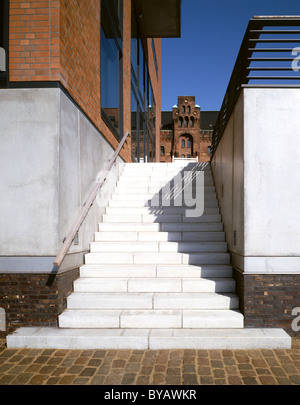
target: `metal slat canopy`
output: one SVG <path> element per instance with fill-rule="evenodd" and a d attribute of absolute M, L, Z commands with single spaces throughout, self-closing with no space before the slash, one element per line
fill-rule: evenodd
<path fill-rule="evenodd" d="M 241 92 L 244 87 L 272 87 L 276 86 L 292 88 L 292 87 L 299 88 L 298 84 L 291 84 L 292 81 L 296 82 L 300 80 L 300 38 L 295 37 L 300 34 L 300 15 L 296 16 L 255 16 L 249 21 L 231 77 L 215 127 L 212 142 L 211 153 L 211 157 L 213 157 L 234 107 Z M 256 76 L 250 73 L 263 71 L 267 74 Z M 277 84 L 269 84 L 271 80 L 275 81 Z M 265 62 L 261 67 L 257 64 L 262 62 Z M 291 54 L 285 57 L 281 54 Z M 287 35 L 294 35 L 288 39 Z M 270 44 L 265 46 L 261 47 L 262 44 Z M 283 62 L 281 67 L 278 62 Z M 271 73 L 277 72 L 276 76 Z M 263 37 L 267 34 L 267 38 Z"/>

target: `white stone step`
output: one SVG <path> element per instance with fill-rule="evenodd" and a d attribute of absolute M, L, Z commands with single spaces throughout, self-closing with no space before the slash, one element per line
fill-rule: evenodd
<path fill-rule="evenodd" d="M 230 255 L 227 253 L 213 253 L 209 252 L 201 253 L 180 253 L 176 252 L 174 253 L 154 252 L 150 254 L 148 253 L 124 253 L 121 252 L 117 253 L 89 253 L 85 255 L 85 264 L 203 264 L 201 265 L 210 264 L 230 264 Z"/>
<path fill-rule="evenodd" d="M 135 242 L 139 241 L 144 242 L 148 241 L 167 242 L 185 242 L 189 241 L 196 242 L 225 242 L 225 232 L 157 232 L 125 232 L 127 231 L 121 232 L 117 231 L 111 232 L 103 231 L 101 232 L 95 232 L 95 242 L 107 242 L 120 241 Z"/>
<path fill-rule="evenodd" d="M 153 299 L 153 305 L 154 309 L 174 309 L 191 310 L 195 309 L 199 310 L 205 309 L 210 310 L 214 309 L 215 310 L 238 309 L 239 305 L 238 297 L 234 294 L 230 293 L 223 294 L 211 293 L 155 293 Z"/>
<path fill-rule="evenodd" d="M 173 231 L 182 232 L 210 232 L 223 231 L 223 225 L 221 222 L 205 223 L 206 222 L 200 223 L 191 223 L 185 222 L 187 223 L 161 223 L 160 231 L 165 232 L 175 232 Z"/>
<path fill-rule="evenodd" d="M 182 311 L 178 310 L 128 310 L 122 312 L 121 319 L 121 328 L 157 328 L 182 328 Z"/>
<path fill-rule="evenodd" d="M 143 197 L 135 198 L 137 197 L 132 198 L 127 196 L 121 197 L 123 196 L 117 196 L 117 198 L 114 194 L 108 204 L 109 207 L 124 208 L 132 208 L 149 207 L 153 209 L 157 209 L 157 205 L 158 204 L 154 205 L 154 201 L 151 202 L 151 198 L 154 196 Z M 218 201 L 215 197 L 210 199 L 205 199 L 204 204 L 204 209 L 209 208 L 218 208 Z M 160 206 L 162 206 L 163 205 L 160 199 Z M 151 205 L 152 202 L 152 207 Z"/>
<path fill-rule="evenodd" d="M 117 265 L 109 264 L 103 265 L 83 265 L 80 269 L 80 276 L 86 278 L 95 278 L 99 277 L 104 278 L 109 278 L 114 277 L 114 279 L 121 278 L 135 278 L 133 277 L 148 278 L 158 277 L 167 278 L 198 278 L 202 277 L 209 278 L 223 278 L 232 277 L 232 266 L 228 265 L 207 265 L 205 266 L 189 265 L 123 265 L 125 264 Z"/>
<path fill-rule="evenodd" d="M 186 242 L 159 242 L 159 252 L 181 252 L 185 253 L 194 252 L 227 252 L 227 242 L 193 242 L 190 241 Z"/>
<path fill-rule="evenodd" d="M 189 253 L 192 252 L 227 252 L 227 242 L 158 242 L 144 242 L 140 241 L 134 242 L 130 242 L 124 241 L 120 242 L 112 241 L 107 242 L 94 242 L 90 243 L 90 252 L 93 253 L 118 252 L 175 252 Z"/>
<path fill-rule="evenodd" d="M 291 337 L 282 329 L 274 329 L 270 328 L 262 329 L 257 328 L 253 329 L 240 328 L 228 329 L 212 329 L 152 329 L 149 338 L 149 350 L 178 349 L 203 349 L 207 350 L 220 349 L 242 350 L 261 349 L 291 349 Z"/>
<path fill-rule="evenodd" d="M 166 253 L 160 252 L 158 253 L 154 252 L 149 255 L 149 253 L 127 253 L 89 253 L 85 255 L 85 264 L 203 264 L 201 265 L 210 264 L 230 264 L 230 255 L 227 253 L 213 253 L 209 252 L 201 253 Z"/>
<path fill-rule="evenodd" d="M 182 241 L 204 241 L 202 242 L 208 241 L 206 242 L 211 241 L 215 242 L 219 241 L 220 242 L 225 241 L 226 237 L 225 232 L 183 232 L 181 233 L 182 237 Z M 169 233 L 172 235 L 172 232 Z"/>
<path fill-rule="evenodd" d="M 74 292 L 94 293 L 109 292 L 207 292 L 218 293 L 235 292 L 235 281 L 231 278 L 214 278 L 208 279 L 200 278 L 196 280 L 193 278 L 162 278 L 164 277 L 142 278 L 137 276 L 132 278 L 80 278 L 74 282 Z"/>
<path fill-rule="evenodd" d="M 172 192 L 178 193 L 182 192 L 180 185 L 168 185 L 163 185 L 163 183 L 157 184 L 153 183 L 149 184 L 148 183 L 144 183 L 140 185 L 136 184 L 132 185 L 119 183 L 115 190 L 115 195 L 120 194 L 125 195 L 123 194 L 140 195 L 147 195 L 149 192 L 154 194 L 159 192 L 164 194 L 162 195 L 167 195 Z M 216 195 L 215 186 L 211 185 L 205 185 L 204 189 L 199 189 L 199 192 L 203 192 L 208 195 Z M 191 188 L 194 190 L 198 190 L 197 188 Z"/>
<path fill-rule="evenodd" d="M 67 309 L 107 309 L 111 310 L 118 309 L 170 309 L 174 310 L 183 309 L 189 310 L 196 309 L 213 309 L 217 310 L 230 309 L 238 309 L 238 298 L 235 294 L 229 293 L 186 293 L 180 292 L 176 293 L 170 292 L 165 293 L 161 292 L 150 293 L 146 292 L 114 293 L 84 293 L 74 292 L 67 300 Z"/>
<path fill-rule="evenodd" d="M 153 328 L 185 328 L 189 329 L 228 328 L 243 328 L 244 324 L 244 320 L 243 316 L 239 311 L 229 310 L 135 310 L 67 310 L 59 316 L 59 328 L 132 328 L 136 329 Z"/>
<path fill-rule="evenodd" d="M 107 309 L 111 310 L 118 309 L 153 309 L 153 294 L 149 293 L 83 293 L 79 293 L 75 292 L 67 298 L 67 305 L 68 309 Z"/>
<path fill-rule="evenodd" d="M 201 265 L 210 264 L 230 264 L 230 255 L 227 253 L 217 253 L 213 252 L 215 253 L 199 253 L 183 254 L 183 257 L 182 264 L 203 264 Z"/>
<path fill-rule="evenodd" d="M 121 242 L 94 242 L 90 243 L 90 252 L 93 253 L 119 252 L 133 252 L 131 253 L 138 252 L 159 252 L 159 248 L 160 242 L 131 242 L 123 241 Z"/>
<path fill-rule="evenodd" d="M 128 285 L 128 292 L 144 292 L 148 293 L 161 292 L 182 292 L 182 280 L 179 278 L 175 279 L 167 278 L 153 278 L 149 279 L 145 278 L 134 278 L 129 280 Z"/>
<path fill-rule="evenodd" d="M 157 223 L 100 223 L 98 227 L 100 232 L 101 231 L 106 231 L 110 232 L 114 231 L 121 232 L 127 231 L 125 232 L 145 232 L 143 231 L 150 232 L 156 232 L 161 230 L 161 224 Z"/>
<path fill-rule="evenodd" d="M 60 328 L 85 328 L 83 329 L 92 328 L 120 328 L 120 316 L 123 310 L 82 310 L 78 309 L 74 310 L 68 309 L 58 316 L 58 323 Z"/>
<path fill-rule="evenodd" d="M 95 233 L 95 242 L 123 241 L 131 242 L 142 241 L 181 241 L 182 235 L 180 232 L 174 232 L 170 233 L 166 232 L 120 232 L 116 231 L 114 232 L 106 232 L 102 231 L 104 232 L 99 232 Z"/>
<path fill-rule="evenodd" d="M 232 277 L 232 266 L 228 265 L 181 265 L 163 265 L 161 266 L 157 266 L 156 272 L 156 276 L 166 278 L 166 277 L 181 278 L 201 278 L 199 277 L 208 278 L 223 278 Z"/>
<path fill-rule="evenodd" d="M 125 223 L 131 222 L 136 223 L 140 222 L 147 223 L 164 223 L 197 222 L 221 222 L 221 215 L 218 214 L 216 215 L 205 214 L 201 216 L 189 218 L 183 215 L 179 214 L 167 215 L 169 214 L 160 214 L 156 215 L 146 214 L 145 215 L 141 214 L 121 215 L 105 214 L 103 216 L 103 223 L 122 223 L 127 222 Z"/>
<path fill-rule="evenodd" d="M 112 195 L 112 199 L 121 199 L 126 200 L 130 199 L 137 200 L 139 199 L 144 200 L 153 200 L 154 202 L 163 200 L 173 202 L 175 197 L 177 201 L 184 202 L 184 196 L 188 196 L 191 194 L 184 194 L 180 191 L 172 190 L 162 190 L 158 188 L 152 188 L 142 189 L 140 188 L 132 189 L 128 188 L 117 188 Z M 201 198 L 205 200 L 203 201 L 215 200 L 217 197 L 215 190 L 207 190 L 197 190 L 198 193 L 197 198 Z"/>
<path fill-rule="evenodd" d="M 93 350 L 100 349 L 104 350 L 111 349 L 120 350 L 125 349 L 130 350 L 199 349 L 211 350 L 216 349 L 247 350 L 254 349 L 291 349 L 291 337 L 282 329 L 261 329 L 257 328 L 253 329 L 176 329 L 93 329 L 68 329 L 51 327 L 47 328 L 33 327 L 31 328 L 21 328 L 7 337 L 7 347 L 10 349 L 21 349 L 25 348 L 34 349 L 55 349 L 78 350 Z"/>
<path fill-rule="evenodd" d="M 186 310 L 181 312 L 183 312 L 182 327 L 189 329 L 208 329 L 213 328 L 218 329 L 225 328 L 229 329 L 238 328 L 244 328 L 244 316 L 237 310 Z"/>
<path fill-rule="evenodd" d="M 156 277 L 157 269 L 157 265 L 127 265 L 123 264 L 117 265 L 109 264 L 101 265 L 85 265 L 80 268 L 80 277 L 89 278 L 101 277 L 102 278 L 109 278 L 114 277 L 115 279 L 120 278 L 125 278 L 138 277 L 149 278 Z"/>
<path fill-rule="evenodd" d="M 151 191 L 152 190 L 144 191 L 139 191 L 135 192 L 134 190 L 124 190 L 124 191 L 116 189 L 112 196 L 112 200 L 120 200 L 143 201 L 153 200 L 157 201 L 158 197 L 164 201 L 171 201 L 170 205 L 174 199 L 174 195 L 179 201 L 180 197 L 183 202 L 182 192 L 176 192 L 170 193 L 170 191 L 166 191 L 165 193 L 160 192 L 160 194 L 157 190 Z M 213 191 L 211 192 L 204 192 L 204 201 L 211 201 L 211 200 L 215 201 L 217 198 L 217 193 Z M 202 193 L 201 196 L 202 198 Z"/>
<path fill-rule="evenodd" d="M 128 292 L 128 282 L 129 278 L 117 278 L 119 277 L 111 278 L 99 278 L 101 277 L 93 278 L 85 278 L 81 277 L 73 283 L 74 287 L 74 292 L 81 292 L 85 293 L 89 292 L 93 293 L 110 292 Z"/>
<path fill-rule="evenodd" d="M 182 292 L 197 292 L 202 293 L 200 292 L 223 293 L 234 293 L 236 285 L 234 279 L 230 278 L 201 278 L 196 280 L 193 278 L 182 278 Z"/>
<path fill-rule="evenodd" d="M 139 164 L 133 163 L 132 166 L 125 165 L 123 171 L 142 172 L 142 171 L 147 172 L 160 172 L 164 171 L 167 172 L 174 171 L 174 172 L 188 169 L 189 170 L 194 170 L 207 172 L 211 172 L 211 167 L 209 166 L 203 167 L 195 162 L 178 162 L 174 163 L 155 163 Z"/>
<path fill-rule="evenodd" d="M 121 232 L 171 232 L 186 232 L 184 233 L 193 232 L 223 232 L 223 224 L 219 222 L 209 223 L 144 223 L 128 223 L 124 222 L 122 223 L 100 223 L 98 227 L 100 231 L 112 232 L 116 231 Z"/>
<path fill-rule="evenodd" d="M 192 178 L 185 174 L 180 174 L 178 175 L 157 175 L 156 177 L 152 176 L 141 176 L 139 177 L 133 176 L 129 178 L 127 177 L 121 177 L 117 184 L 117 188 L 127 186 L 129 189 L 134 188 L 142 187 L 143 188 L 147 186 L 150 187 L 154 186 L 157 187 L 165 187 L 167 184 L 169 187 L 173 187 L 179 184 L 182 179 L 187 183 L 191 184 L 193 180 Z M 205 177 L 204 180 L 204 187 L 215 187 L 213 179 Z M 196 183 L 191 185 L 195 186 Z"/>
<path fill-rule="evenodd" d="M 136 184 L 141 185 L 146 182 L 149 184 L 155 183 L 156 184 L 165 184 L 169 182 L 175 183 L 177 184 L 184 180 L 186 182 L 192 183 L 197 178 L 205 181 L 208 185 L 209 183 L 214 184 L 212 173 L 203 175 L 203 172 L 197 171 L 193 171 L 183 170 L 178 172 L 155 172 L 142 173 L 137 177 L 135 173 L 127 174 L 122 174 L 119 179 L 117 185 L 122 183 L 132 185 Z"/>
<path fill-rule="evenodd" d="M 133 215 L 131 214 L 143 215 L 150 214 L 155 215 L 159 214 L 160 215 L 164 214 L 171 215 L 178 214 L 185 215 L 187 207 L 106 207 L 106 214 L 115 215 Z M 209 207 L 205 209 L 204 214 L 219 215 L 220 211 L 218 207 Z"/>

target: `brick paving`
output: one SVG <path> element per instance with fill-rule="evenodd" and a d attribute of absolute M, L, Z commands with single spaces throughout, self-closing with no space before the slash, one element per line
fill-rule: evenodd
<path fill-rule="evenodd" d="M 0 340 L 0 385 L 192 385 L 300 385 L 300 337 L 293 338 L 292 350 L 286 350 L 180 350 L 60 350 L 38 349 L 6 349 L 5 340 Z"/>

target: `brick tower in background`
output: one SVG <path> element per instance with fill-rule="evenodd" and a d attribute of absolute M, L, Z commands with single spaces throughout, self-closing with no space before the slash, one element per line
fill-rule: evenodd
<path fill-rule="evenodd" d="M 161 162 L 171 162 L 173 157 L 178 158 L 198 158 L 198 162 L 206 162 L 210 161 L 210 150 L 214 125 L 219 113 L 218 111 L 202 111 L 199 105 L 195 104 L 195 96 L 179 96 L 177 105 L 174 106 L 171 112 L 166 111 L 162 113 L 161 148 Z"/>

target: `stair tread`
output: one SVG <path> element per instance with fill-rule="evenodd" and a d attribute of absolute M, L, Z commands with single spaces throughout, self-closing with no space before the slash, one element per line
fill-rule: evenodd
<path fill-rule="evenodd" d="M 282 329 L 239 328 L 231 329 L 226 328 L 218 329 L 131 329 L 118 328 L 114 329 L 74 329 L 51 327 L 34 327 L 30 328 L 21 328 L 16 331 L 7 337 L 7 348 L 68 349 L 134 349 L 138 350 L 181 349 L 257 349 L 276 349 L 280 348 L 285 349 L 290 349 L 291 345 L 291 337 Z"/>

